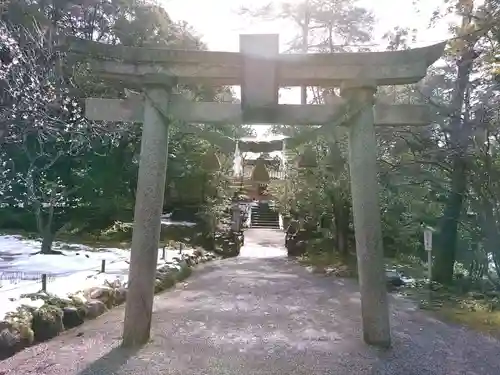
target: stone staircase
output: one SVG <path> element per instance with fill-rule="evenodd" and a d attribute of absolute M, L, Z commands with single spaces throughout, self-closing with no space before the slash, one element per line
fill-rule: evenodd
<path fill-rule="evenodd" d="M 251 208 L 251 228 L 266 228 L 279 229 L 279 216 L 277 212 L 272 210 L 267 203 L 261 202 Z"/>

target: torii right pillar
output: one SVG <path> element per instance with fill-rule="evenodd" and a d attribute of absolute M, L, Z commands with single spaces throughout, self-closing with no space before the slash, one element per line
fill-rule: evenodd
<path fill-rule="evenodd" d="M 370 81 L 346 82 L 341 87 L 341 95 L 360 110 L 350 122 L 348 135 L 349 145 L 349 164 L 357 260 L 361 300 L 363 335 L 366 343 L 382 347 L 390 347 L 391 341 L 389 312 L 386 287 L 379 202 L 379 195 L 377 171 L 377 148 L 374 125 L 374 95 L 377 89 L 376 82 Z"/>

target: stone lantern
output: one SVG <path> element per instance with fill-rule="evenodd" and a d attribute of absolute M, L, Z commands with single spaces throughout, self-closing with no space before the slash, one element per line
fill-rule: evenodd
<path fill-rule="evenodd" d="M 232 202 L 232 208 L 231 206 L 232 211 L 231 230 L 234 232 L 240 232 L 241 230 L 242 225 L 241 218 L 241 209 L 238 201 L 236 200 Z"/>
<path fill-rule="evenodd" d="M 297 164 L 298 169 L 299 168 L 310 168 L 317 167 L 316 153 L 311 146 L 307 146 L 303 153 L 299 156 Z"/>
<path fill-rule="evenodd" d="M 266 184 L 269 182 L 270 178 L 265 164 L 265 160 L 261 158 L 260 158 L 256 160 L 256 164 L 252 172 L 251 176 L 251 180 L 254 182 L 262 183 Z"/>

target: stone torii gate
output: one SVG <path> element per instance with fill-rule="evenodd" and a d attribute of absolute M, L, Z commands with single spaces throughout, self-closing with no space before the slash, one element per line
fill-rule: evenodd
<path fill-rule="evenodd" d="M 75 39 L 67 40 L 69 51 L 91 60 L 92 73 L 110 81 L 120 82 L 124 87 L 143 92 L 126 100 L 108 99 L 86 99 L 86 115 L 89 119 L 101 121 L 128 121 L 143 122 L 143 126 L 129 275 L 129 290 L 126 305 L 123 338 L 123 345 L 130 346 L 146 343 L 150 335 L 155 275 L 167 163 L 168 125 L 164 116 L 170 116 L 187 123 L 280 124 L 331 125 L 343 116 L 349 132 L 349 159 L 357 256 L 361 297 L 363 335 L 366 343 L 386 347 L 391 343 L 378 195 L 375 126 L 426 125 L 431 121 L 426 106 L 374 104 L 374 95 L 378 86 L 416 83 L 426 75 L 428 67 L 440 57 L 444 48 L 444 43 L 428 47 L 404 51 L 367 53 L 313 54 L 279 54 L 279 35 L 240 35 L 240 53 L 177 50 L 115 46 Z M 321 105 L 278 105 L 278 88 L 292 86 L 341 87 L 342 101 Z M 202 102 L 192 102 L 174 93 L 177 84 L 207 84 L 215 86 L 230 85 L 241 85 L 241 104 Z M 355 109 L 351 114 L 341 113 L 347 108 Z M 186 124 L 188 132 L 195 129 Z"/>

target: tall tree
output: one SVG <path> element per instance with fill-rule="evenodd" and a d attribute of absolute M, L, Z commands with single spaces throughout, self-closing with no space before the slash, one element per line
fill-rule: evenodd
<path fill-rule="evenodd" d="M 467 192 L 469 149 L 473 132 L 472 101 L 474 86 L 470 79 L 475 68 L 481 67 L 482 44 L 485 38 L 490 38 L 494 21 L 495 13 L 486 13 L 484 6 L 489 6 L 487 1 L 483 6 L 474 6 L 474 0 L 460 0 L 455 3 L 455 13 L 461 17 L 461 24 L 456 27 L 456 38 L 450 45 L 449 57 L 455 62 L 455 85 L 451 93 L 448 121 L 448 141 L 451 163 L 451 178 L 444 211 L 439 223 L 438 249 L 436 253 L 433 276 L 436 281 L 443 283 L 451 283 L 453 279 L 453 273 L 456 257 L 458 233 L 458 227 L 463 210 Z"/>
<path fill-rule="evenodd" d="M 91 124 L 83 118 L 81 98 L 89 96 L 104 96 L 119 97 L 125 95 L 120 89 L 109 87 L 88 72 L 85 64 L 68 60 L 63 66 L 57 63 L 67 58 L 54 47 L 62 35 L 71 35 L 90 40 L 113 44 L 118 43 L 136 46 L 151 45 L 174 48 L 200 49 L 205 47 L 186 22 L 174 23 L 164 9 L 146 1 L 126 0 L 89 0 L 61 1 L 23 0 L 11 4 L 2 19 L 1 41 L 4 52 L 0 84 L 4 88 L 0 113 L 0 138 L 2 142 L 0 172 L 9 182 L 1 198 L 4 204 L 17 210 L 31 210 L 36 218 L 34 226 L 43 238 L 42 252 L 49 253 L 56 232 L 67 224 L 86 230 L 101 229 L 116 220 L 130 220 L 135 191 L 141 128 L 135 124 Z M 206 140 L 184 134 L 181 123 L 174 121 L 171 125 L 169 183 L 175 180 L 177 186 L 197 186 L 192 179 L 202 171 L 202 156 L 210 145 Z M 190 93 L 194 100 L 218 100 L 224 93 L 231 94 L 229 88 L 193 87 L 178 87 L 178 91 Z M 248 129 L 244 127 L 223 126 L 213 129 L 232 137 L 247 134 Z M 200 204 L 212 204 L 203 199 Z"/>

